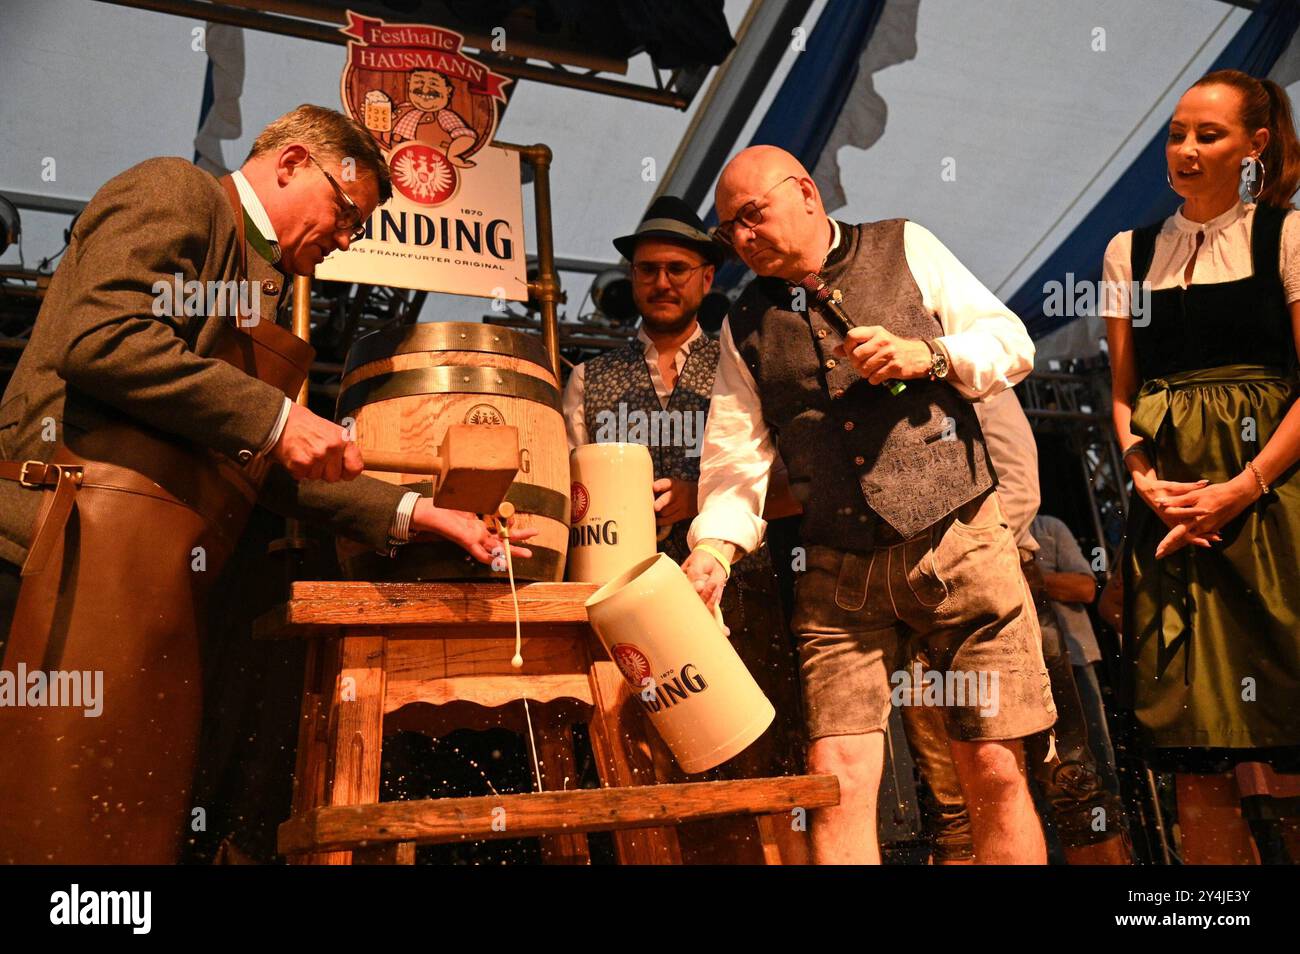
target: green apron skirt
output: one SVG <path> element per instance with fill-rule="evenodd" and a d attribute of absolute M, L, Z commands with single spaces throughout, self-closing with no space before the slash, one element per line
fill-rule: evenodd
<path fill-rule="evenodd" d="M 1218 531 L 1223 539 L 1210 550 L 1190 545 L 1158 561 L 1153 554 L 1169 528 L 1136 494 L 1131 502 L 1124 556 L 1126 690 L 1153 766 L 1182 771 L 1222 771 L 1238 761 L 1267 758 L 1281 771 L 1300 753 L 1300 587 L 1300 485 L 1293 468 L 1275 482 L 1270 492 Z M 1270 439 L 1295 399 L 1297 383 L 1279 369 L 1253 365 L 1235 365 L 1177 373 L 1144 382 L 1131 415 L 1133 432 L 1146 439 L 1159 478 L 1167 480 L 1223 482 L 1237 475 Z"/>

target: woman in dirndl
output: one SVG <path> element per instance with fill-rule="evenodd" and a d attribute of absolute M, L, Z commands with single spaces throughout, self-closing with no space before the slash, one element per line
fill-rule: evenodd
<path fill-rule="evenodd" d="M 1185 200 L 1177 213 L 1160 223 L 1114 236 L 1105 253 L 1106 314 L 1112 375 L 1114 425 L 1134 487 L 1124 554 L 1125 703 L 1135 717 L 1148 765 L 1175 774 L 1182 856 L 1186 863 L 1246 863 L 1271 858 L 1242 809 L 1267 803 L 1282 833 L 1275 845 L 1298 861 L 1296 827 L 1300 773 L 1300 478 L 1300 411 L 1297 407 L 1297 343 L 1300 339 L 1300 220 L 1289 204 L 1300 182 L 1300 153 L 1286 92 L 1272 82 L 1225 70 L 1207 74 L 1181 97 L 1170 123 L 1166 149 L 1169 185 Z"/>

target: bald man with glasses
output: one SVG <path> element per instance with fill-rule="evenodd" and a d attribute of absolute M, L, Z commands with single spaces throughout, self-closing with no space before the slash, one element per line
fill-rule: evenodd
<path fill-rule="evenodd" d="M 773 146 L 757 146 L 741 152 L 724 168 L 715 193 L 721 223 L 715 231 L 757 275 L 735 302 L 722 329 L 719 365 L 702 455 L 698 514 L 688 535 L 692 553 L 684 568 L 707 603 L 724 594 L 729 567 L 758 546 L 765 531 L 764 495 L 778 448 L 794 495 L 804 505 L 800 532 L 806 565 L 798 579 L 793 627 L 799 645 L 810 771 L 835 774 L 841 782 L 841 804 L 813 813 L 813 854 L 818 863 L 879 863 L 876 809 L 890 705 L 941 705 L 953 759 L 971 810 L 977 862 L 1045 863 L 1045 843 L 1026 783 L 1022 738 L 1053 726 L 1055 717 L 1034 608 L 1022 576 L 1014 538 L 1000 508 L 985 441 L 971 404 L 1012 386 L 1032 369 L 1033 346 L 1023 326 L 928 230 L 902 219 L 850 226 L 828 217 L 813 179 L 793 155 Z"/>

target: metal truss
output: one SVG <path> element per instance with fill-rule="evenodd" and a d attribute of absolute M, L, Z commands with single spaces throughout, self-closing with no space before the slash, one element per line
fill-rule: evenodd
<path fill-rule="evenodd" d="M 1088 500 L 1093 541 L 1105 548 L 1107 572 L 1115 564 L 1123 538 L 1125 515 L 1128 503 L 1127 475 L 1113 431 L 1110 412 L 1109 368 L 1104 358 L 1074 362 L 1070 371 L 1036 371 L 1018 386 L 1017 391 L 1035 434 L 1052 434 L 1063 438 L 1078 464 Z"/>

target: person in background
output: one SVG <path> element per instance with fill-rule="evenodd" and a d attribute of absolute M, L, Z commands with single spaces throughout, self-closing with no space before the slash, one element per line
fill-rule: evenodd
<path fill-rule="evenodd" d="M 975 405 L 999 482 L 998 491 L 1015 538 L 1026 583 L 1034 597 L 1058 720 L 1053 728 L 1030 737 L 1025 743 L 1029 770 L 1050 810 L 1066 859 L 1072 864 L 1129 864 L 1131 857 L 1117 780 L 1112 769 L 1107 777 L 1093 752 L 1100 751 L 1091 738 L 1091 716 L 1076 685 L 1044 576 L 1038 569 L 1045 548 L 1054 562 L 1054 540 L 1050 537 L 1042 544 L 1034 531 L 1040 498 L 1037 445 L 1027 417 L 1014 391 L 1008 390 Z M 922 776 L 920 795 L 923 825 L 931 844 L 931 857 L 935 864 L 969 864 L 975 857 L 969 814 L 948 747 L 941 712 L 933 707 L 910 705 L 901 708 L 909 747 Z"/>
<path fill-rule="evenodd" d="M 1051 601 L 1051 613 L 1042 615 L 1040 622 L 1044 629 L 1055 628 L 1064 641 L 1087 728 L 1087 738 L 1096 769 L 1106 789 L 1117 797 L 1120 791 L 1114 752 L 1104 706 L 1097 668 L 1103 659 L 1086 607 L 1097 598 L 1097 584 L 1090 562 L 1086 559 L 1069 527 L 1058 518 L 1040 513 L 1031 524 L 1031 534 L 1038 544 L 1036 558 L 1046 593 Z"/>

